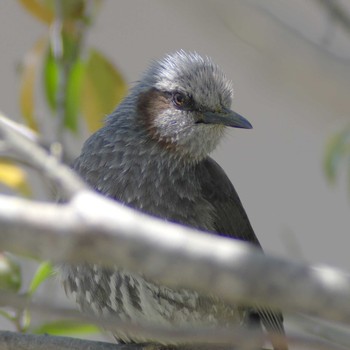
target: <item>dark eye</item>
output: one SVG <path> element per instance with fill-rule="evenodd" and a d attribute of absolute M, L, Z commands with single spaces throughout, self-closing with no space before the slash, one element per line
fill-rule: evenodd
<path fill-rule="evenodd" d="M 187 103 L 188 104 L 189 99 L 188 98 L 185 94 L 179 92 L 175 92 L 173 96 L 173 100 L 176 106 L 180 107 L 184 107 Z"/>

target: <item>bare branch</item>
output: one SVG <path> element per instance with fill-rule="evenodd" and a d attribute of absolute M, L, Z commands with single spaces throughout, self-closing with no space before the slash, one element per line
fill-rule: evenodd
<path fill-rule="evenodd" d="M 286 261 L 282 259 L 265 256 L 254 248 L 245 243 L 211 235 L 181 226 L 167 223 L 126 208 L 91 191 L 82 191 L 75 196 L 71 202 L 66 205 L 59 205 L 38 203 L 0 195 L 0 247 L 18 253 L 25 253 L 40 258 L 75 263 L 84 261 L 101 263 L 110 266 L 116 264 L 134 272 L 141 272 L 151 279 L 172 287 L 183 287 L 200 290 L 207 294 L 216 294 L 228 302 L 262 303 L 288 310 L 303 312 L 337 321 L 350 323 L 350 279 L 348 275 L 328 267 L 319 268 Z"/>
<path fill-rule="evenodd" d="M 26 334 L 4 331 L 0 331 L 0 350 L 16 350 L 20 349 L 25 350 L 82 350 L 90 349 L 99 350 L 139 350 L 143 349 L 142 345 L 133 344 L 127 345 L 118 345 L 110 343 L 85 340 L 71 338 L 46 335 L 34 335 Z"/>
<path fill-rule="evenodd" d="M 65 307 L 43 302 L 35 302 L 22 296 L 0 292 L 0 306 L 12 307 L 16 309 L 22 309 L 27 308 L 33 313 L 46 318 L 57 318 L 96 324 L 101 327 L 112 332 L 116 329 L 127 332 L 131 331 L 138 334 L 141 337 L 147 338 L 150 334 L 161 342 L 176 343 L 205 344 L 226 344 L 235 345 L 243 347 L 244 344 L 254 344 L 256 349 L 256 344 L 260 344 L 267 340 L 267 336 L 254 329 L 243 328 L 238 326 L 224 329 L 216 328 L 218 329 L 199 327 L 173 328 L 161 325 L 157 326 L 153 326 L 141 323 L 137 324 L 126 320 L 123 321 L 114 317 L 97 317 L 93 315 L 83 314 L 75 310 L 69 309 Z M 296 338 L 299 342 L 305 340 Z M 282 336 L 276 335 L 276 339 Z"/>
<path fill-rule="evenodd" d="M 203 344 L 207 344 L 210 350 L 214 348 L 219 350 L 230 349 L 235 345 L 240 349 L 246 348 L 251 349 L 253 344 L 260 344 L 267 340 L 267 336 L 255 329 L 242 328 L 238 326 L 227 328 L 210 329 L 201 327 L 197 328 L 173 328 L 162 326 L 152 326 L 144 324 L 135 325 L 134 323 L 119 320 L 113 317 L 98 318 L 94 316 L 80 313 L 76 310 L 68 309 L 64 307 L 50 303 L 40 302 L 35 302 L 22 296 L 0 292 L 0 307 L 4 306 L 23 309 L 28 308 L 32 314 L 38 314 L 43 317 L 48 318 L 58 318 L 74 320 L 81 322 L 93 323 L 98 325 L 106 330 L 112 331 L 118 328 L 120 330 L 137 332 L 141 337 L 150 335 L 162 341 L 191 344 L 191 350 L 197 345 L 199 349 L 203 350 L 205 348 Z M 342 350 L 347 349 L 339 345 L 331 344 L 324 340 L 302 336 L 296 333 L 290 332 L 288 336 L 288 341 L 290 345 L 298 346 L 298 349 L 308 349 L 327 350 L 331 348 L 334 350 Z M 281 334 L 274 334 L 273 337 L 276 341 L 281 338 Z M 120 345 L 116 346 L 115 350 L 121 350 Z M 124 349 L 134 350 L 133 346 Z M 1 350 L 1 333 L 0 331 L 0 350 Z M 50 337 L 47 344 L 51 344 Z M 42 339 L 42 341 L 47 341 L 47 339 Z M 166 350 L 165 345 L 163 350 Z"/>
<path fill-rule="evenodd" d="M 33 141 L 33 135 L 26 135 L 20 127 L 0 114 L 0 136 L 9 148 L 18 156 L 23 159 L 30 161 L 33 167 L 44 173 L 48 178 L 56 184 L 63 193 L 63 194 L 69 198 L 79 191 L 86 188 L 86 186 L 82 180 L 72 171 L 67 167 L 63 166 L 55 156 L 50 154 L 34 142 Z"/>
<path fill-rule="evenodd" d="M 317 0 L 324 9 L 329 13 L 331 17 L 341 24 L 347 31 L 349 34 L 350 32 L 350 19 L 345 8 L 344 7 L 341 3 L 341 2 L 334 0 L 331 1 L 327 0 Z"/>

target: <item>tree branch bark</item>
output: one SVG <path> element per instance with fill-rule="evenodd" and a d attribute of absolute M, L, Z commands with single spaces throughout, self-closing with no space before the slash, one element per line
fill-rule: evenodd
<path fill-rule="evenodd" d="M 87 188 L 84 182 L 80 179 L 78 175 L 62 164 L 60 162 L 54 155 L 49 153 L 32 140 L 35 139 L 35 135 L 28 131 L 27 132 L 25 127 L 21 126 L 14 122 L 9 122 L 8 119 L 0 114 L 0 136 L 5 145 L 8 147 L 7 151 L 12 150 L 19 157 L 30 162 L 34 168 L 41 172 L 53 182 L 61 191 L 64 196 L 70 198 L 79 191 Z"/>
<path fill-rule="evenodd" d="M 23 334 L 14 332 L 0 331 L 0 350 L 77 350 L 139 350 L 143 349 L 142 345 L 135 344 L 125 345 L 118 345 L 111 343 L 91 341 L 58 336 L 43 335 Z"/>
<path fill-rule="evenodd" d="M 80 191 L 69 203 L 62 205 L 36 202 L 4 196 L 0 196 L 0 245 L 3 249 L 57 262 L 79 263 L 83 262 L 98 263 L 110 266 L 117 265 L 122 266 L 131 271 L 144 274 L 147 278 L 172 287 L 182 287 L 199 290 L 204 293 L 217 295 L 230 303 L 241 302 L 266 304 L 286 310 L 305 313 L 331 320 L 350 323 L 350 276 L 330 267 L 309 266 L 262 254 L 256 249 L 245 243 L 211 235 L 150 217 L 118 204 L 90 191 Z"/>

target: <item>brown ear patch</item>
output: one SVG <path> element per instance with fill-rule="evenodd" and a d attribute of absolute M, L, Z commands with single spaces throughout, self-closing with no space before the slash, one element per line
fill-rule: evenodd
<path fill-rule="evenodd" d="M 175 149 L 176 145 L 168 138 L 162 137 L 161 138 L 154 122 L 155 118 L 165 110 L 171 108 L 172 108 L 171 94 L 159 90 L 155 88 L 152 88 L 144 92 L 139 95 L 137 105 L 137 111 L 138 117 L 148 132 L 151 139 L 159 143 L 163 147 L 167 149 Z"/>

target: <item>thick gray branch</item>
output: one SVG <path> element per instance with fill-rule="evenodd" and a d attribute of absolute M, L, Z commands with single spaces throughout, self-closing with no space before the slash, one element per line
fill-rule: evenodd
<path fill-rule="evenodd" d="M 327 267 L 317 268 L 266 256 L 247 244 L 230 239 L 214 236 L 152 218 L 129 209 L 90 191 L 80 191 L 69 204 L 61 205 L 38 203 L 4 196 L 0 196 L 0 247 L 18 253 L 25 253 L 36 257 L 55 261 L 78 262 L 87 261 L 110 265 L 116 264 L 132 271 L 144 273 L 147 277 L 173 287 L 184 287 L 200 290 L 204 293 L 214 293 L 229 302 L 257 302 L 270 305 L 291 311 L 308 313 L 328 319 L 350 323 L 350 280 L 349 275 Z"/>

